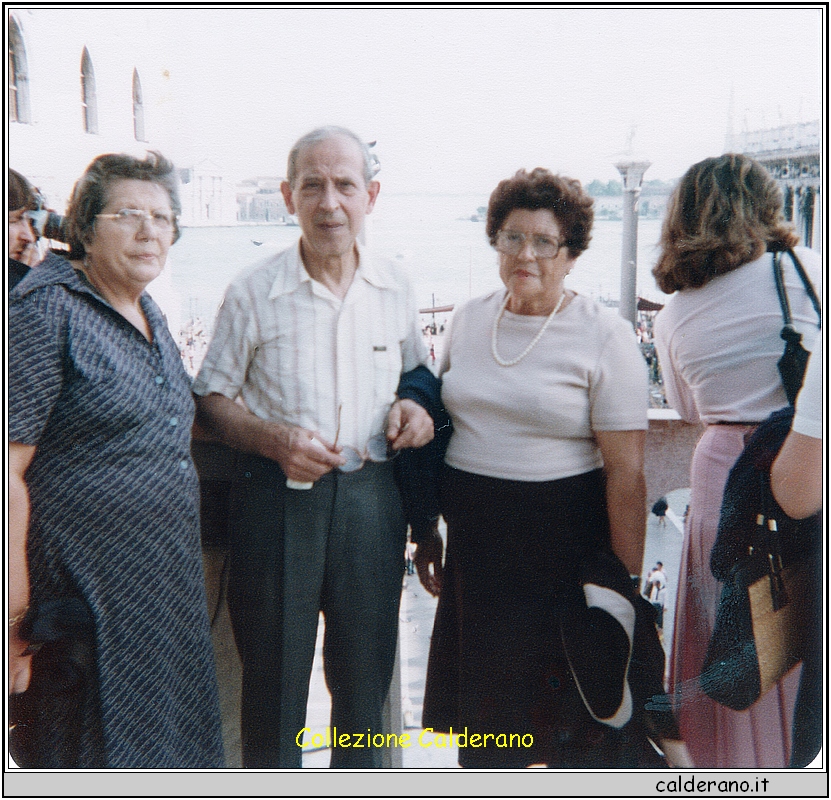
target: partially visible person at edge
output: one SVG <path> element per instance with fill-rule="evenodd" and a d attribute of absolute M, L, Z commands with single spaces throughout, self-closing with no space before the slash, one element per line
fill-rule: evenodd
<path fill-rule="evenodd" d="M 8 169 L 8 285 L 9 291 L 20 282 L 37 260 L 37 235 L 33 227 L 30 213 L 37 208 L 37 201 L 32 187 L 24 177 L 14 170 Z"/>
<path fill-rule="evenodd" d="M 443 400 L 453 424 L 441 490 L 441 509 L 447 523 L 447 557 L 442 570 L 442 540 L 438 535 L 418 545 L 415 563 L 424 586 L 439 598 L 428 665 L 422 724 L 436 731 L 526 736 L 523 747 L 459 748 L 459 763 L 466 768 L 517 768 L 538 764 L 564 768 L 667 767 L 648 740 L 651 736 L 672 749 L 678 764 L 686 761 L 672 716 L 653 729 L 642 714 L 646 700 L 632 704 L 626 677 L 641 679 L 643 635 L 658 657 L 651 683 L 662 693 L 663 659 L 650 605 L 638 595 L 630 576 L 641 573 L 646 521 L 646 499 L 643 466 L 648 397 L 647 372 L 631 326 L 615 313 L 564 286 L 565 279 L 589 244 L 594 202 L 576 181 L 539 168 L 502 181 L 490 196 L 486 233 L 498 254 L 499 274 L 506 287 L 472 300 L 456 311 L 440 368 Z M 605 710 L 583 702 L 581 691 L 597 699 L 599 688 Z"/>
<path fill-rule="evenodd" d="M 45 215 L 50 213 L 41 209 L 42 200 L 26 178 L 10 168 L 8 174 L 8 258 L 8 290 L 11 291 L 28 273 L 32 267 L 50 263 L 55 259 L 61 259 L 61 255 L 48 250 L 44 254 L 38 246 L 39 234 L 35 220 L 39 214 Z"/>
<path fill-rule="evenodd" d="M 823 450 L 822 407 L 823 340 L 820 331 L 810 357 L 802 388 L 797 398 L 794 419 L 789 433 L 771 469 L 771 489 L 776 500 L 785 512 L 794 519 L 804 519 L 820 511 L 823 504 L 823 485 L 822 462 Z M 822 651 L 822 636 L 813 636 L 803 662 L 800 684 L 795 705 L 790 766 L 802 768 L 812 762 L 822 747 L 823 718 L 822 693 L 823 678 Z M 818 561 L 814 564 L 812 590 L 822 597 L 822 565 Z M 813 604 L 819 617 L 809 622 L 812 630 L 821 631 L 821 602 Z"/>
<path fill-rule="evenodd" d="M 713 627 L 721 587 L 710 571 L 710 553 L 715 539 L 726 478 L 754 426 L 788 403 L 776 364 L 784 351 L 780 334 L 783 322 L 773 271 L 773 252 L 793 247 L 815 286 L 819 286 L 821 261 L 817 252 L 795 246 L 799 239 L 783 218 L 781 189 L 761 164 L 743 155 L 727 154 L 694 164 L 683 177 L 670 200 L 661 236 L 661 254 L 653 272 L 660 289 L 671 296 L 654 321 L 655 339 L 663 374 L 667 399 L 685 420 L 707 426 L 694 451 L 691 469 L 691 495 L 680 568 L 670 672 L 681 730 L 697 768 L 782 768 L 789 763 L 791 721 L 800 668 L 793 670 L 748 710 L 736 711 L 723 707 L 700 692 L 699 678 Z M 816 315 L 790 259 L 783 255 L 785 282 L 796 328 L 811 342 L 817 330 Z"/>
<path fill-rule="evenodd" d="M 289 153 L 287 177 L 281 188 L 289 212 L 298 216 L 302 236 L 295 245 L 243 272 L 231 283 L 217 318 L 213 340 L 194 385 L 201 426 L 241 453 L 233 489 L 228 604 L 242 667 L 242 761 L 245 768 L 301 768 L 303 731 L 320 611 L 325 617 L 323 667 L 332 697 L 331 726 L 349 734 L 381 730 L 383 705 L 391 682 L 396 646 L 407 527 L 391 455 L 432 441 L 435 425 L 424 407 L 396 391 L 403 373 L 414 371 L 432 379 L 411 282 L 401 268 L 359 245 L 358 238 L 380 192 L 369 147 L 350 130 L 333 126 L 317 129 L 302 137 Z M 380 768 L 382 748 L 336 748 L 331 753 L 332 768 Z"/>
<path fill-rule="evenodd" d="M 170 246 L 180 237 L 177 221 L 180 207 L 173 164 L 152 151 L 143 161 L 128 155 L 109 154 L 96 157 L 75 185 L 67 213 L 71 262 L 58 258 L 31 271 L 12 292 L 9 311 L 10 607 L 10 700 L 18 724 L 12 732 L 11 753 L 20 766 L 39 768 L 221 768 L 224 762 L 217 689 L 201 561 L 198 480 L 189 449 L 194 407 L 189 380 L 160 311 L 143 289 L 163 270 Z M 80 672 L 73 691 L 54 684 Z"/>

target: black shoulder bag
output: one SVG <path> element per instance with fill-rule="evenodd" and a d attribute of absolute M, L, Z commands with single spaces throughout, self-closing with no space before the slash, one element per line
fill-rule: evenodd
<path fill-rule="evenodd" d="M 794 412 L 793 403 L 801 387 L 808 356 L 801 344 L 802 336 L 793 328 L 778 252 L 774 256 L 774 272 L 785 324 L 781 334 L 787 345 L 778 365 L 790 405 L 777 411 L 757 427 L 730 472 L 725 487 L 717 536 L 711 555 L 711 573 L 724 584 L 700 680 L 702 691 L 717 702 L 738 711 L 749 707 L 802 659 L 811 636 L 821 636 L 821 630 L 811 630 L 812 621 L 819 619 L 812 606 L 819 602 L 817 577 L 821 548 L 821 512 L 807 519 L 795 520 L 787 516 L 773 497 L 770 484 L 770 469 L 789 431 Z M 821 311 L 813 287 L 795 255 L 789 251 L 819 317 Z"/>
<path fill-rule="evenodd" d="M 778 363 L 781 378 L 790 406 L 794 405 L 799 390 L 802 384 L 809 354 L 802 345 L 802 334 L 797 331 L 793 325 L 790 307 L 784 283 L 781 253 L 776 251 L 773 255 L 774 261 L 774 274 L 778 296 L 783 316 L 784 324 L 780 336 L 786 342 L 784 352 Z M 788 253 L 801 279 L 819 319 L 821 319 L 820 304 L 813 286 L 802 265 L 792 250 L 788 249 Z"/>

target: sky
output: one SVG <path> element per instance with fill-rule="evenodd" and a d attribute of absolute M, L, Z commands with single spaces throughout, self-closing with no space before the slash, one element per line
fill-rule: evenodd
<path fill-rule="evenodd" d="M 152 144 L 182 166 L 210 159 L 231 179 L 264 175 L 283 176 L 287 152 L 297 138 L 320 124 L 343 124 L 376 145 L 384 191 L 488 194 L 497 183 L 520 168 L 543 166 L 584 181 L 618 179 L 615 163 L 628 154 L 651 162 L 645 179 L 675 180 L 694 162 L 724 152 L 727 134 L 825 118 L 827 56 L 823 4 L 702 4 L 675 5 L 421 6 L 358 7 L 354 5 L 189 6 L 136 4 L 39 6 L 38 16 L 50 15 L 54 26 L 105 34 L 127 53 L 141 53 L 141 72 Z"/>
<path fill-rule="evenodd" d="M 168 146 L 182 159 L 209 157 L 228 170 L 245 174 L 283 174 L 287 151 L 295 139 L 317 125 L 331 123 L 349 126 L 368 140 L 376 140 L 385 188 L 393 191 L 484 192 L 520 167 L 544 166 L 582 180 L 618 178 L 614 163 L 627 151 L 652 162 L 645 179 L 673 180 L 698 160 L 724 151 L 726 133 L 824 118 L 825 22 L 819 6 L 699 6 L 695 7 L 405 8 L 184 8 L 155 10 L 148 44 L 162 63 L 169 91 L 177 98 Z"/>

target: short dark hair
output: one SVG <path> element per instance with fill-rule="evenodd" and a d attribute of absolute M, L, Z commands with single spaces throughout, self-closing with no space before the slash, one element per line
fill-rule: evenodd
<path fill-rule="evenodd" d="M 731 271 L 758 258 L 767 250 L 783 250 L 794 246 L 799 240 L 791 225 L 783 219 L 781 189 L 763 165 L 746 155 L 729 153 L 696 163 L 687 170 L 670 198 L 660 240 L 661 254 L 652 272 L 660 289 L 667 294 L 683 289 L 701 287 L 713 278 Z"/>
<path fill-rule="evenodd" d="M 487 215 L 486 231 L 491 245 L 495 245 L 497 235 L 510 212 L 517 208 L 531 210 L 545 209 L 551 211 L 559 225 L 563 244 L 567 246 L 571 257 L 575 258 L 588 248 L 593 220 L 593 200 L 583 189 L 578 180 L 554 174 L 543 168 L 535 168 L 530 173 L 520 169 L 513 177 L 500 182 L 490 197 Z"/>
<path fill-rule="evenodd" d="M 8 170 L 8 207 L 10 211 L 16 211 L 22 209 L 36 209 L 38 206 L 38 199 L 35 191 L 26 178 L 14 170 L 10 168 Z"/>
<path fill-rule="evenodd" d="M 149 150 L 143 160 L 127 154 L 103 154 L 94 159 L 74 186 L 66 214 L 67 243 L 70 248 L 70 258 L 80 258 L 85 252 L 85 242 L 89 241 L 92 234 L 97 214 L 101 213 L 107 203 L 109 189 L 116 181 L 128 179 L 149 181 L 160 185 L 167 191 L 174 215 L 174 228 L 173 243 L 181 236 L 177 219 L 181 211 L 176 172 L 173 164 L 158 152 Z"/>

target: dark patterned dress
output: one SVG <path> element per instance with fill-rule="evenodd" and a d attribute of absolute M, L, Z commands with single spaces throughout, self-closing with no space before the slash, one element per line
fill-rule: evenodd
<path fill-rule="evenodd" d="M 34 269 L 12 292 L 9 311 L 9 440 L 37 447 L 26 477 L 31 506 L 28 547 L 32 607 L 44 607 L 50 600 L 76 598 L 88 608 L 94 622 L 94 655 L 91 684 L 79 716 L 71 714 L 60 691 L 45 700 L 46 734 L 63 742 L 61 727 L 73 727 L 74 754 L 57 757 L 61 766 L 123 768 L 221 768 L 223 757 L 216 679 L 206 606 L 199 534 L 198 481 L 190 453 L 190 431 L 194 413 L 189 380 L 159 308 L 145 293 L 140 302 L 154 337 L 152 343 L 98 296 L 82 275 L 64 260 Z M 39 656 L 35 655 L 32 672 L 37 676 Z"/>

